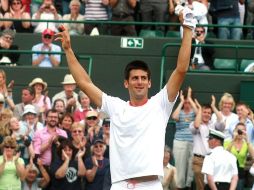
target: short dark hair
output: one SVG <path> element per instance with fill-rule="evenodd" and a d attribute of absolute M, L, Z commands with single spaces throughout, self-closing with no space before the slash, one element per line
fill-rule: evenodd
<path fill-rule="evenodd" d="M 57 113 L 59 115 L 57 111 L 58 110 L 53 109 L 49 109 L 50 110 L 47 110 L 45 115 L 46 117 L 50 114 L 48 113 Z"/>
<path fill-rule="evenodd" d="M 124 72 L 124 79 L 127 80 L 129 79 L 130 73 L 131 70 L 135 70 L 139 69 L 144 71 L 147 72 L 149 81 L 151 78 L 151 72 L 148 66 L 144 61 L 139 60 L 135 60 L 131 62 L 126 65 Z"/>
<path fill-rule="evenodd" d="M 57 154 L 60 159 L 63 159 L 61 158 L 62 156 L 62 150 L 66 147 L 70 147 L 68 148 L 72 149 L 73 152 L 71 160 L 72 159 L 73 159 L 75 155 L 74 154 L 74 150 L 75 148 L 71 140 L 70 139 L 62 138 L 60 141 L 60 145 L 61 146 L 57 147 Z"/>
<path fill-rule="evenodd" d="M 22 91 L 25 90 L 29 91 L 30 95 L 35 96 L 35 91 L 33 87 L 31 87 L 27 86 L 29 87 L 24 87 L 22 90 Z"/>

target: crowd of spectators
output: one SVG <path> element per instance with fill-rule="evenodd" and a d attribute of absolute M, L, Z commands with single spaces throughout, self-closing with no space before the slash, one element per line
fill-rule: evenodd
<path fill-rule="evenodd" d="M 49 28 L 57 32 L 61 20 L 66 20 L 65 24 L 69 27 L 71 35 L 89 35 L 95 27 L 99 34 L 106 35 L 123 35 L 134 36 L 138 35 L 141 29 L 148 30 L 146 29 L 162 31 L 165 35 L 170 30 L 174 30 L 179 31 L 179 27 L 174 25 L 158 25 L 154 24 L 134 25 L 101 24 L 100 21 L 118 21 L 131 22 L 133 21 L 174 23 L 179 22 L 175 13 L 175 6 L 180 5 L 190 7 L 193 11 L 198 24 L 213 24 L 228 25 L 232 27 L 216 27 L 212 29 L 205 28 L 206 33 L 213 32 L 221 39 L 241 39 L 251 35 L 251 28 L 243 31 L 241 27 L 233 27 L 241 24 L 252 25 L 253 9 L 253 2 L 245 0 L 227 0 L 223 3 L 219 0 L 208 1 L 208 0 L 158 0 L 104 0 L 100 1 L 94 0 L 64 0 L 66 1 L 40 0 L 29 1 L 21 0 L 1 0 L 0 13 L 0 18 L 13 19 L 33 19 L 37 20 L 33 22 L 16 20 L 14 21 L 5 21 L 0 23 L 1 29 L 13 29 L 17 32 L 29 32 L 42 33 L 44 29 Z M 39 22 L 38 20 L 47 20 L 50 22 Z M 91 21 L 91 22 L 83 24 L 82 21 Z M 76 23 L 72 21 L 81 21 Z M 55 20 L 59 22 L 51 22 Z"/>
<path fill-rule="evenodd" d="M 216 99 L 212 94 L 211 99 L 211 103 L 207 104 L 200 104 L 197 99 L 193 99 L 191 87 L 185 91 L 180 93 L 180 101 L 171 118 L 176 121 L 176 132 L 174 137 L 173 148 L 176 169 L 177 173 L 176 178 L 176 185 L 179 189 L 190 188 L 192 187 L 192 180 L 195 179 L 195 183 L 196 189 L 205 189 L 205 185 L 203 169 L 202 170 L 205 157 L 211 153 L 211 149 L 209 147 L 209 132 L 212 128 L 222 132 L 225 136 L 223 146 L 227 150 L 235 156 L 237 161 L 238 177 L 237 190 L 242 190 L 247 187 L 250 188 L 254 181 L 250 176 L 249 170 L 254 167 L 254 150 L 253 146 L 254 120 L 253 113 L 247 104 L 240 102 L 236 104 L 232 95 L 228 93 L 223 94 L 218 104 L 218 109 L 216 105 Z M 215 168 L 214 173 L 219 172 Z M 226 164 L 227 160 L 224 161 Z"/>

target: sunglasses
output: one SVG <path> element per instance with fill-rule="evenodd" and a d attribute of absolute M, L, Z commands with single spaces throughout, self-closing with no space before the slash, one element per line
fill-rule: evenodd
<path fill-rule="evenodd" d="M 95 116 L 90 116 L 92 117 L 88 117 L 85 119 L 90 120 L 97 120 L 97 117 Z"/>
<path fill-rule="evenodd" d="M 52 37 L 53 36 L 47 34 L 43 36 L 45 39 L 51 39 Z"/>
<path fill-rule="evenodd" d="M 94 148 L 103 148 L 103 145 L 95 145 Z"/>
<path fill-rule="evenodd" d="M 197 30 L 196 33 L 204 33 L 204 31 Z"/>
<path fill-rule="evenodd" d="M 15 149 L 15 147 L 9 146 L 3 146 L 8 149 L 8 148 Z"/>
<path fill-rule="evenodd" d="M 82 130 L 73 130 L 75 131 L 71 131 L 74 133 L 82 133 Z"/>

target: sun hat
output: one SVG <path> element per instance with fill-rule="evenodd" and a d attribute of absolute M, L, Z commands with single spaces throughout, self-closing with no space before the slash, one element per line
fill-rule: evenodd
<path fill-rule="evenodd" d="M 30 88 L 31 87 L 35 85 L 36 84 L 42 84 L 43 85 L 43 89 L 44 91 L 47 87 L 47 83 L 42 80 L 44 79 L 39 78 L 35 78 L 32 80 L 33 81 L 29 83 Z"/>
<path fill-rule="evenodd" d="M 64 78 L 64 82 L 63 80 L 62 84 L 76 84 L 76 82 L 71 74 L 66 74 Z"/>

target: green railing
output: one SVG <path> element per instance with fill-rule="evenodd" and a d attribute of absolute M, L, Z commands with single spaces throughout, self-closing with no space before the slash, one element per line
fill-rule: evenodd
<path fill-rule="evenodd" d="M 62 52 L 58 52 L 50 51 L 52 52 L 39 51 L 23 50 L 14 50 L 0 49 L 0 53 L 11 53 L 28 54 L 56 54 L 65 55 L 65 53 L 61 51 Z M 93 60 L 91 56 L 83 55 L 84 54 L 79 54 L 78 56 L 77 54 L 77 59 L 82 60 L 88 60 L 88 71 L 87 71 L 90 77 L 91 77 L 93 62 Z"/>
<path fill-rule="evenodd" d="M 254 46 L 248 45 L 222 45 L 216 44 L 218 45 L 212 44 L 204 44 L 200 45 L 196 44 L 194 44 L 191 46 L 198 47 L 206 47 L 221 48 L 225 48 L 234 49 L 234 57 L 237 61 L 237 66 L 236 66 L 234 71 L 229 71 L 211 70 L 206 71 L 200 70 L 190 70 L 187 72 L 192 72 L 201 73 L 199 72 L 206 73 L 228 73 L 232 74 L 233 73 L 244 73 L 240 71 L 240 59 L 242 59 L 243 58 L 239 58 L 239 49 L 254 49 Z M 166 55 L 167 48 L 172 47 L 180 47 L 181 44 L 179 43 L 165 43 L 163 47 L 161 52 L 161 60 L 160 79 L 160 90 L 163 86 L 163 80 L 165 76 L 165 70 L 166 58 L 171 56 Z M 243 74 L 248 74 L 253 75 L 253 73 L 245 73 Z M 254 59 L 254 54 L 253 56 L 253 61 Z M 231 55 L 230 55 L 231 57 L 233 56 Z"/>

